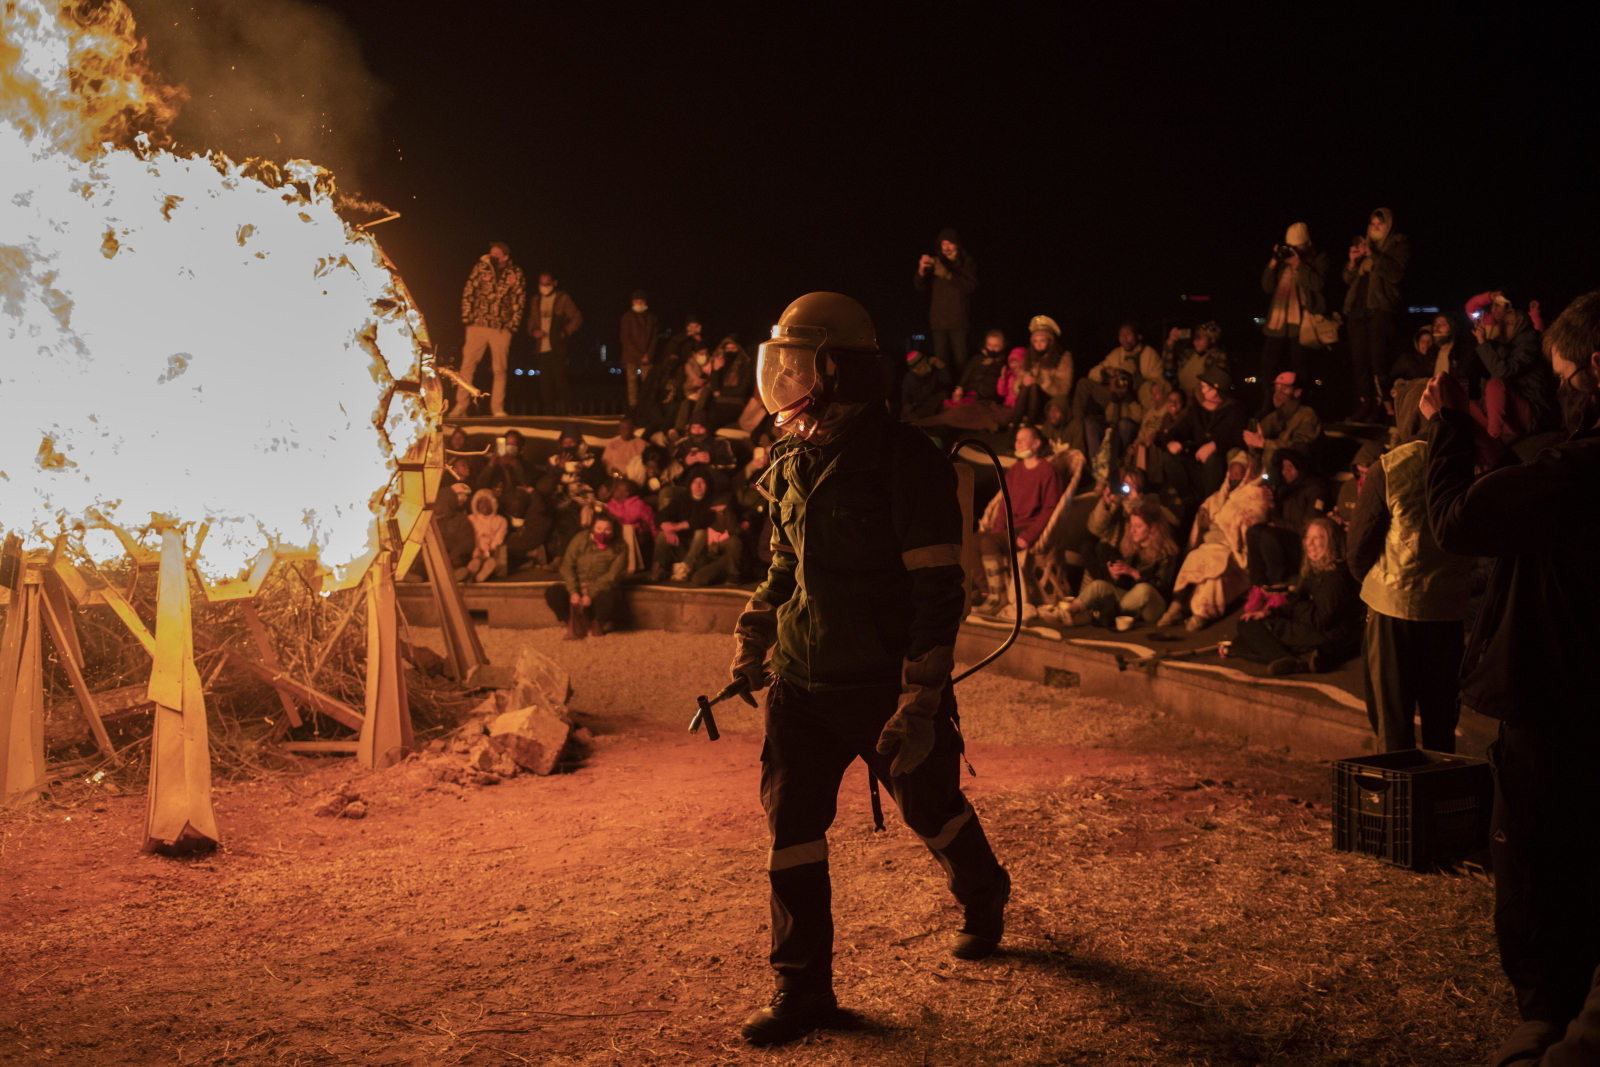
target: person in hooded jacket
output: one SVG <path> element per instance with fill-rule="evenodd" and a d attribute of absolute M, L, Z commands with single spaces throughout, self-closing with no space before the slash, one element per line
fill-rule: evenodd
<path fill-rule="evenodd" d="M 1366 233 L 1352 243 L 1342 277 L 1347 287 L 1344 309 L 1354 377 L 1356 404 L 1351 421 L 1367 421 L 1384 415 L 1381 397 L 1387 393 L 1391 352 L 1400 304 L 1399 287 L 1408 266 L 1411 253 L 1408 237 L 1393 232 L 1393 215 L 1386 207 L 1371 212 Z"/>
<path fill-rule="evenodd" d="M 493 492 L 487 489 L 479 489 L 472 495 L 469 518 L 474 534 L 474 546 L 472 554 L 462 573 L 456 574 L 459 580 L 482 582 L 493 576 L 498 566 L 500 549 L 504 545 L 509 527 L 508 518 L 499 514 L 497 502 Z"/>
<path fill-rule="evenodd" d="M 962 247 L 955 229 L 947 227 L 938 233 L 938 253 L 920 256 L 914 279 L 916 291 L 930 293 L 929 321 L 935 358 L 958 376 L 968 362 L 967 335 L 970 323 L 969 307 L 971 295 L 977 287 L 977 267 L 974 258 Z"/>
<path fill-rule="evenodd" d="M 1271 382 L 1283 366 L 1304 379 L 1311 377 L 1308 349 L 1301 344 L 1302 333 L 1311 326 L 1311 316 L 1325 314 L 1326 304 L 1323 290 L 1327 268 L 1327 256 L 1313 247 L 1309 230 L 1305 223 L 1298 222 L 1288 227 L 1283 244 L 1276 247 L 1262 275 L 1262 288 L 1270 299 L 1267 317 L 1263 327 L 1263 343 L 1257 380 Z"/>
<path fill-rule="evenodd" d="M 606 511 L 598 511 L 590 527 L 574 533 L 562 553 L 560 569 L 561 581 L 553 583 L 544 590 L 547 604 L 560 622 L 567 626 L 566 640 L 603 636 L 613 628 L 617 604 L 617 585 L 628 566 L 629 554 L 619 534 L 617 520 Z"/>
<path fill-rule="evenodd" d="M 754 387 L 754 361 L 740 343 L 737 334 L 729 334 L 722 340 L 712 358 L 709 370 L 709 389 L 696 409 L 706 426 L 713 432 L 738 420 L 751 398 Z"/>
<path fill-rule="evenodd" d="M 1600 644 L 1600 559 L 1593 546 L 1600 523 L 1600 291 L 1578 297 L 1544 332 L 1543 347 L 1560 385 L 1559 403 L 1566 438 L 1522 463 L 1508 450 L 1498 468 L 1477 474 L 1476 425 L 1465 397 L 1447 375 L 1428 382 L 1420 409 L 1429 426 L 1427 500 L 1429 525 L 1441 549 L 1457 555 L 1496 558 L 1463 658 L 1460 703 L 1501 723 L 1491 751 L 1496 789 L 1490 836 L 1495 883 L 1495 928 L 1503 968 L 1512 986 L 1523 1022 L 1507 1039 L 1494 1063 L 1539 1058 L 1583 1009 L 1600 956 L 1600 687 L 1595 684 L 1594 659 Z M 1593 1047 L 1593 1018 L 1586 1017 L 1578 1031 Z"/>

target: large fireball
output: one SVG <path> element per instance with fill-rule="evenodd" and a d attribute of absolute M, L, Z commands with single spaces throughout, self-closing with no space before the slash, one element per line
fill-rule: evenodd
<path fill-rule="evenodd" d="M 365 556 L 395 463 L 428 427 L 420 396 L 392 391 L 394 381 L 420 377 L 423 325 L 373 240 L 336 215 L 329 176 L 308 162 L 250 170 L 221 156 L 186 158 L 152 148 L 142 134 L 132 148 L 98 141 L 161 127 L 175 93 L 147 83 L 126 9 L 31 0 L 8 1 L 0 50 L 0 421 L 0 524 L 37 546 L 98 513 L 129 529 L 147 524 L 154 513 L 209 526 L 199 563 L 213 577 L 237 575 L 263 548 L 312 548 L 336 573 Z"/>

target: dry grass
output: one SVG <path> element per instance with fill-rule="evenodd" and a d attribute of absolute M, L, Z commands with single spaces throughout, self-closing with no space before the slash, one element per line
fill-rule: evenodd
<path fill-rule="evenodd" d="M 965 783 L 1016 886 L 1006 951 L 978 965 L 957 963 L 945 951 L 958 917 L 924 848 L 891 814 L 888 834 L 871 833 L 860 775 L 847 778 L 832 843 L 840 999 L 863 1016 L 861 1029 L 814 1034 L 793 1048 L 759 1052 L 737 1043 L 737 1021 L 766 995 L 764 829 L 755 796 L 757 714 L 730 702 L 718 746 L 682 734 L 695 694 L 717 686 L 726 669 L 727 638 L 649 633 L 571 644 L 549 631 L 484 634 L 499 661 L 527 640 L 572 670 L 575 711 L 601 735 L 591 762 L 570 774 L 474 790 L 417 785 L 403 766 L 356 783 L 379 801 L 363 824 L 310 819 L 308 794 L 354 773 L 348 761 L 304 762 L 306 778 L 230 785 L 219 798 L 226 848 L 203 865 L 130 857 L 117 829 L 138 798 L 76 808 L 69 827 L 58 809 L 0 819 L 0 860 L 13 874 L 11 937 L 0 932 L 0 983 L 16 1010 L 0 1009 L 0 1063 L 455 1064 L 617 1065 L 687 1063 L 846 1065 L 1089 1064 L 1434 1066 L 1480 1063 L 1512 1020 L 1489 929 L 1490 887 L 1469 877 L 1414 874 L 1328 850 L 1328 811 L 1305 802 L 1321 792 L 1325 768 L 1201 735 L 1147 711 L 985 674 L 962 686 L 963 710 L 979 776 Z"/>

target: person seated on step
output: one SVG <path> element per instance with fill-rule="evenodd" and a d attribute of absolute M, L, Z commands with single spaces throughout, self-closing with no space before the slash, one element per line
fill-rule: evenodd
<path fill-rule="evenodd" d="M 607 512 L 601 511 L 596 514 L 590 527 L 575 534 L 564 550 L 560 569 L 561 579 L 545 589 L 546 602 L 559 621 L 568 625 L 564 640 L 580 639 L 586 636 L 600 637 L 613 628 L 617 603 L 617 583 L 627 567 L 628 553 L 618 533 L 615 519 Z"/>
<path fill-rule="evenodd" d="M 1265 664 L 1274 677 L 1305 671 L 1323 673 L 1354 657 L 1359 649 L 1365 612 L 1357 583 L 1346 566 L 1339 527 L 1326 517 L 1317 517 L 1309 522 L 1303 540 L 1303 562 L 1297 586 L 1282 604 L 1248 610 L 1242 615 L 1233 641 L 1219 652 L 1230 658 Z"/>
<path fill-rule="evenodd" d="M 503 558 L 503 548 L 509 527 L 506 517 L 499 514 L 495 495 L 489 489 L 480 489 L 472 495 L 469 519 L 474 532 L 474 547 L 468 563 L 456 571 L 458 580 L 483 582 L 494 575 Z"/>
<path fill-rule="evenodd" d="M 635 485 L 626 478 L 617 475 L 612 481 L 610 495 L 604 506 L 607 512 L 617 520 L 620 534 L 626 539 L 625 529 L 632 527 L 634 543 L 640 547 L 641 567 L 644 563 L 643 555 L 652 548 L 658 529 L 653 509 L 637 493 Z"/>
<path fill-rule="evenodd" d="M 992 528 L 980 533 L 980 548 L 988 591 L 987 599 L 976 609 L 996 613 L 1007 603 L 1010 569 L 1009 557 L 1013 550 L 1026 550 L 1038 540 L 1048 524 L 1062 490 L 1060 474 L 1041 454 L 1043 443 L 1040 433 L 1029 424 L 1017 429 L 1014 441 L 1016 461 L 1005 474 L 1015 530 L 1009 538 L 1003 513 L 994 522 Z"/>
<path fill-rule="evenodd" d="M 709 474 L 701 467 L 689 479 L 688 493 L 676 493 L 659 513 L 649 581 L 660 582 L 669 577 L 680 582 L 689 578 L 688 560 L 696 535 L 710 526 L 714 517 L 709 492 Z"/>
<path fill-rule="evenodd" d="M 1267 522 L 1248 528 L 1246 537 L 1251 584 L 1264 598 L 1268 591 L 1285 586 L 1300 568 L 1302 539 L 1312 519 L 1327 515 L 1334 499 L 1330 484 L 1309 472 L 1309 460 L 1300 450 L 1285 448 L 1276 453 L 1279 467 L 1277 485 L 1273 492 L 1274 505 Z"/>
<path fill-rule="evenodd" d="M 1242 434 L 1243 441 L 1252 452 L 1260 454 L 1262 470 L 1270 472 L 1274 469 L 1276 452 L 1284 448 L 1309 449 L 1321 434 L 1320 420 L 1315 410 L 1303 402 L 1303 385 L 1294 371 L 1284 371 L 1276 376 L 1268 404 Z"/>
<path fill-rule="evenodd" d="M 1258 464 L 1242 449 L 1234 449 L 1227 458 L 1223 484 L 1199 507 L 1188 542 L 1189 550 L 1180 567 L 1172 600 L 1158 625 L 1174 625 L 1187 614 L 1186 629 L 1196 632 L 1224 616 L 1231 605 L 1249 590 L 1247 529 L 1267 520 L 1271 507 L 1271 491 L 1261 477 Z"/>
<path fill-rule="evenodd" d="M 1076 597 L 1063 605 L 1062 620 L 1076 626 L 1097 620 L 1108 626 L 1118 614 L 1147 622 L 1156 622 L 1165 611 L 1182 557 L 1159 502 L 1146 498 L 1128 516 L 1119 545 L 1101 553 L 1088 570 Z"/>
<path fill-rule="evenodd" d="M 691 421 L 687 428 L 687 435 L 674 447 L 674 457 L 685 470 L 697 468 L 709 473 L 712 485 L 717 492 L 726 491 L 732 484 L 738 465 L 729 440 L 710 433 L 707 424 L 702 421 Z"/>
<path fill-rule="evenodd" d="M 723 494 L 714 498 L 711 504 L 712 520 L 706 528 L 695 532 L 684 566 L 692 586 L 706 586 L 720 584 L 736 584 L 740 581 L 744 542 L 740 512 L 731 494 Z"/>

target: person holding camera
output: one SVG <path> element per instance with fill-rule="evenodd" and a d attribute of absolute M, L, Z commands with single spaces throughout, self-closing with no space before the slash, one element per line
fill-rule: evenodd
<path fill-rule="evenodd" d="M 1284 362 L 1303 380 L 1309 377 L 1308 351 L 1301 342 L 1304 331 L 1311 327 L 1311 316 L 1325 314 L 1324 282 L 1327 268 L 1326 255 L 1314 249 L 1306 223 L 1298 222 L 1288 227 L 1283 244 L 1276 245 L 1262 276 L 1262 288 L 1271 298 L 1265 326 L 1258 381 L 1271 382 Z"/>
<path fill-rule="evenodd" d="M 1390 353 L 1400 302 L 1398 287 L 1404 276 L 1411 254 L 1407 237 L 1393 232 L 1393 215 L 1386 207 L 1372 211 L 1366 234 L 1353 240 L 1342 276 L 1347 288 L 1344 306 L 1354 377 L 1356 403 L 1350 420 L 1360 422 L 1384 417 L 1383 395 L 1387 392 Z"/>
<path fill-rule="evenodd" d="M 959 375 L 969 356 L 966 345 L 971 294 L 977 287 L 976 261 L 962 248 L 955 229 L 946 226 L 938 234 L 939 250 L 937 254 L 925 254 L 920 257 L 914 279 L 916 291 L 930 293 L 930 330 L 932 337 L 934 358 Z"/>

